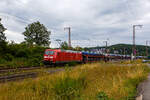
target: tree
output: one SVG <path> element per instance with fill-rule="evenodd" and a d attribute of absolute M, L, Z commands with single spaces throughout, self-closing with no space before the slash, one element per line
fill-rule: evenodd
<path fill-rule="evenodd" d="M 1 17 L 0 19 L 0 42 L 4 42 L 6 39 L 4 31 L 7 29 L 1 24 Z"/>
<path fill-rule="evenodd" d="M 0 19 L 0 58 L 2 54 L 3 56 L 7 50 L 7 42 L 5 41 L 6 39 L 4 31 L 7 29 L 2 25 L 4 24 L 1 24 L 1 17 Z"/>
<path fill-rule="evenodd" d="M 64 42 L 62 42 L 60 47 L 62 48 L 60 49 L 65 49 L 65 50 L 69 49 L 69 46 L 65 40 Z"/>
<path fill-rule="evenodd" d="M 84 49 L 78 46 L 73 49 L 76 51 L 82 51 Z"/>
<path fill-rule="evenodd" d="M 49 37 L 51 32 L 47 30 L 47 28 L 42 24 L 38 21 L 33 23 L 32 23 L 28 25 L 25 29 L 25 32 L 23 32 L 23 35 L 26 37 L 24 38 L 26 42 L 30 45 L 37 44 L 35 45 L 42 46 L 49 46 L 50 42 L 50 37 Z"/>

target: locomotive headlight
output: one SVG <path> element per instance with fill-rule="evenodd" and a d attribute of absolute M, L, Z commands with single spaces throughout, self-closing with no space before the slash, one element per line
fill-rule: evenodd
<path fill-rule="evenodd" d="M 51 58 L 53 58 L 53 56 L 48 57 Z"/>
<path fill-rule="evenodd" d="M 48 58 L 48 56 L 44 56 L 44 58 Z"/>

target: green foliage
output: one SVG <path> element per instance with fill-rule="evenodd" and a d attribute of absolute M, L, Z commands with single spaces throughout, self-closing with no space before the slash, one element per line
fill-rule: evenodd
<path fill-rule="evenodd" d="M 84 48 L 78 46 L 73 49 L 76 51 L 82 51 L 83 49 Z"/>
<path fill-rule="evenodd" d="M 127 44 L 117 44 L 115 45 L 110 46 L 106 47 L 108 48 L 110 53 L 114 53 L 115 50 L 116 52 L 117 50 L 118 54 L 122 54 L 131 55 L 132 51 L 133 45 Z M 138 57 L 138 55 L 141 56 L 145 56 L 146 54 L 146 46 L 142 45 L 136 45 L 137 55 Z M 85 52 L 87 50 L 93 49 L 97 49 L 106 48 L 104 47 L 94 47 L 90 48 L 84 48 Z M 150 47 L 148 47 L 148 51 L 150 54 Z"/>
<path fill-rule="evenodd" d="M 77 62 L 69 62 L 67 63 L 68 67 L 70 66 L 74 66 L 78 64 Z"/>
<path fill-rule="evenodd" d="M 28 57 L 28 53 L 27 50 L 23 49 L 19 49 L 16 53 L 16 57 L 22 57 L 27 58 Z"/>
<path fill-rule="evenodd" d="M 42 64 L 43 56 L 44 52 L 46 48 L 45 47 L 41 47 L 37 46 L 31 47 L 29 49 L 28 45 L 24 44 L 20 43 L 22 44 L 16 44 L 13 42 L 9 44 L 6 44 L 6 47 L 0 47 L 0 51 L 2 50 L 3 51 L 1 55 L 1 52 L 0 52 L 1 56 L 0 54 L 0 66 L 7 67 L 25 67 L 36 66 L 40 66 L 44 64 Z"/>
<path fill-rule="evenodd" d="M 1 58 L 3 54 L 4 55 L 6 53 L 7 49 L 7 42 L 3 41 L 1 42 L 0 43 L 0 56 Z"/>
<path fill-rule="evenodd" d="M 26 42 L 30 45 L 33 46 L 34 42 L 36 45 L 43 46 L 49 46 L 50 42 L 50 40 L 49 36 L 51 32 L 47 30 L 47 28 L 42 24 L 38 21 L 33 23 L 32 23 L 28 25 L 25 29 L 25 33 L 24 31 L 23 34 L 25 37 Z"/>
<path fill-rule="evenodd" d="M 105 92 L 101 91 L 103 92 L 99 92 L 97 95 L 97 100 L 112 100 L 114 99 L 110 99 Z"/>
<path fill-rule="evenodd" d="M 66 50 L 71 50 L 78 51 L 82 51 L 84 49 L 78 46 L 74 48 L 73 47 L 69 47 L 68 43 L 65 41 L 61 43 L 60 48 Z"/>
<path fill-rule="evenodd" d="M 69 46 L 66 41 L 65 41 L 61 43 L 61 49 L 65 49 L 65 50 L 69 49 Z"/>
<path fill-rule="evenodd" d="M 12 55 L 7 53 L 4 57 L 5 60 L 8 61 L 12 61 L 13 60 L 13 56 Z"/>
<path fill-rule="evenodd" d="M 81 91 L 86 85 L 85 79 L 82 77 L 81 77 L 77 79 L 70 78 L 69 76 L 65 76 L 67 77 L 57 79 L 53 85 L 53 88 L 52 88 L 56 96 L 55 96 L 57 100 L 72 100 L 76 98 L 79 98 L 80 97 L 80 93 Z"/>
<path fill-rule="evenodd" d="M 1 58 L 0 59 L 0 64 L 5 63 L 6 63 L 6 60 Z"/>
<path fill-rule="evenodd" d="M 124 85 L 125 86 L 125 90 L 128 91 L 129 95 L 128 93 L 128 97 L 124 97 L 128 99 L 125 100 L 133 100 L 135 99 L 131 99 L 135 97 L 137 93 L 136 94 L 137 90 L 137 85 L 142 81 L 146 79 L 145 77 L 140 77 L 136 78 L 131 78 L 126 81 Z"/>
<path fill-rule="evenodd" d="M 42 61 L 38 58 L 33 58 L 29 61 L 31 67 L 32 66 L 39 66 L 41 62 Z"/>

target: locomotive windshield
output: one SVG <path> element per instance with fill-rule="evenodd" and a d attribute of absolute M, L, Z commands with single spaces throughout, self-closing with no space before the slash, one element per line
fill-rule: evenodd
<path fill-rule="evenodd" d="M 45 51 L 45 54 L 48 55 L 53 55 L 54 53 L 54 51 Z"/>

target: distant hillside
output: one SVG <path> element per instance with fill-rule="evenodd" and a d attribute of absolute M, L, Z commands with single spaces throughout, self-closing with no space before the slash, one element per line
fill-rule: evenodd
<path fill-rule="evenodd" d="M 117 45 L 113 45 L 106 47 L 108 48 L 110 53 L 124 54 L 126 54 L 131 55 L 132 51 L 132 45 L 130 44 L 115 44 Z M 142 45 L 136 45 L 137 55 L 145 56 L 146 54 L 146 46 Z M 84 48 L 87 50 L 95 49 L 99 49 L 106 48 L 104 46 L 102 47 L 98 47 Z M 148 47 L 148 51 L 150 55 L 150 47 Z"/>

